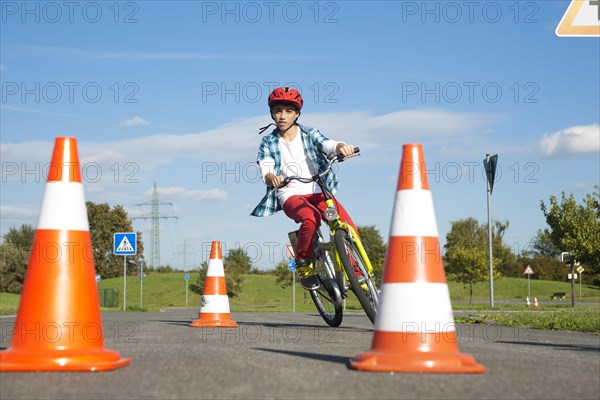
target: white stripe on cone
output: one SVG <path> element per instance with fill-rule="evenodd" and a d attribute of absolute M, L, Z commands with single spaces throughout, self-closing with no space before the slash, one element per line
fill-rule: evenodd
<path fill-rule="evenodd" d="M 200 314 L 205 313 L 230 313 L 229 303 L 227 295 L 202 295 L 202 304 Z"/>
<path fill-rule="evenodd" d="M 417 190 L 403 190 L 397 191 L 393 216 L 393 221 L 391 229 L 391 236 L 417 236 L 438 237 L 438 232 L 433 203 L 431 192 L 428 190 L 415 189 Z"/>
<path fill-rule="evenodd" d="M 89 226 L 85 201 L 83 185 L 78 182 L 53 181 L 47 182 L 44 193 L 41 211 L 36 229 L 70 230 L 89 231 Z"/>
<path fill-rule="evenodd" d="M 207 272 L 207 276 L 220 277 L 224 277 L 224 268 L 223 263 L 221 259 L 210 259 L 208 265 Z"/>
<path fill-rule="evenodd" d="M 446 283 L 415 282 L 417 283 L 383 283 L 381 289 L 381 294 L 375 322 L 375 331 L 412 332 L 444 332 L 455 331 L 454 321 L 448 287 Z"/>

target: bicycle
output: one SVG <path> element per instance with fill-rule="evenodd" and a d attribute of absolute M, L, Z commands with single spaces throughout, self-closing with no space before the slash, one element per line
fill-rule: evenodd
<path fill-rule="evenodd" d="M 279 187 L 283 187 L 295 180 L 305 183 L 316 183 L 321 189 L 327 207 L 322 218 L 327 222 L 329 229 L 329 242 L 325 241 L 319 228 L 314 243 L 316 257 L 312 265 L 322 285 L 318 289 L 310 290 L 313 301 L 324 320 L 331 326 L 340 326 L 342 318 L 342 299 L 346 297 L 348 290 L 352 290 L 358 299 L 360 304 L 372 323 L 374 323 L 380 292 L 375 283 L 371 263 L 359 237 L 351 225 L 341 219 L 337 210 L 335 197 L 327 189 L 323 181 L 336 162 L 342 162 L 347 158 L 340 154 L 331 158 L 325 171 L 310 178 L 304 178 L 296 176 L 286 177 Z M 355 147 L 353 156 L 358 155 L 360 149 Z M 349 286 L 345 284 L 347 279 Z"/>
<path fill-rule="evenodd" d="M 314 242 L 315 252 L 315 259 L 313 262 L 313 268 L 319 279 L 320 283 L 320 287 L 309 291 L 311 297 L 319 313 L 326 323 L 334 328 L 341 324 L 343 316 L 343 297 L 338 285 L 336 278 L 336 272 L 326 243 L 321 233 L 321 229 L 317 229 L 317 236 Z M 295 252 L 296 251 L 297 231 L 287 233 Z"/>

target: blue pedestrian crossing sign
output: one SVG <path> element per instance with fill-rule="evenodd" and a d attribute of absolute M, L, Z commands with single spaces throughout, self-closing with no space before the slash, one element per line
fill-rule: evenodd
<path fill-rule="evenodd" d="M 113 253 L 116 255 L 135 255 L 137 252 L 137 233 L 133 232 L 128 233 L 114 233 Z"/>

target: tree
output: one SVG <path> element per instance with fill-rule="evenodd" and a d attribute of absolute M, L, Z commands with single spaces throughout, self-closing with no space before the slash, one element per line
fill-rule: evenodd
<path fill-rule="evenodd" d="M 291 287 L 293 282 L 293 274 L 288 267 L 288 263 L 290 259 L 283 259 L 277 264 L 276 264 L 275 268 L 272 272 L 276 277 L 276 284 L 283 288 Z"/>
<path fill-rule="evenodd" d="M 359 234 L 364 248 L 373 267 L 376 283 L 379 287 L 381 281 L 386 251 L 387 247 L 379 232 L 374 225 L 369 226 L 358 226 Z"/>
<path fill-rule="evenodd" d="M 30 251 L 33 242 L 35 231 L 31 225 L 27 224 L 23 224 L 18 228 L 10 228 L 8 232 L 4 236 L 4 243 L 9 243 L 13 245 L 18 248 L 24 249 Z"/>
<path fill-rule="evenodd" d="M 10 228 L 3 238 L 3 242 L 0 246 L 0 292 L 20 293 L 24 283 L 29 257 L 35 231 L 31 225 L 25 224 L 18 228 Z"/>
<path fill-rule="evenodd" d="M 535 237 L 531 240 L 530 244 L 530 248 L 523 251 L 523 256 L 530 257 L 540 256 L 547 257 L 557 257 L 561 254 L 561 250 L 553 242 L 550 233 L 548 229 L 543 229 L 545 230 L 538 229 Z"/>
<path fill-rule="evenodd" d="M 461 245 L 450 247 L 445 256 L 446 270 L 456 281 L 469 285 L 469 304 L 472 304 L 472 300 L 473 286 L 478 282 L 485 281 L 489 275 L 489 261 L 485 250 L 474 246 L 465 247 Z"/>
<path fill-rule="evenodd" d="M 86 202 L 92 245 L 92 251 L 97 273 L 104 278 L 116 277 L 121 275 L 123 262 L 121 257 L 113 254 L 113 235 L 117 232 L 133 232 L 132 224 L 123 207 L 119 205 L 112 208 L 107 204 L 98 204 Z M 4 236 L 1 250 L 0 271 L 2 276 L 0 280 L 0 291 L 9 291 L 15 293 L 20 293 L 24 280 L 29 254 L 35 233 L 34 227 L 28 225 L 23 225 L 19 228 L 11 228 Z M 143 253 L 143 244 L 140 231 L 138 234 L 137 255 L 128 257 L 129 262 L 127 266 L 129 273 L 137 273 L 137 261 Z"/>
<path fill-rule="evenodd" d="M 555 196 L 551 196 L 548 205 L 542 200 L 540 206 L 550 228 L 549 233 L 552 242 L 555 246 L 563 251 L 570 252 L 575 259 L 590 268 L 592 273 L 600 273 L 600 186 L 596 185 L 594 192 L 586 194 L 583 204 L 577 204 L 573 194 L 567 195 L 562 191 L 560 202 Z"/>
<path fill-rule="evenodd" d="M 251 259 L 245 250 L 241 248 L 227 250 L 227 254 L 223 260 L 224 264 L 228 264 L 230 269 L 234 270 L 240 274 L 248 274 L 252 267 L 252 263 Z"/>
<path fill-rule="evenodd" d="M 4 243 L 0 244 L 0 292 L 16 293 L 17 294 L 21 292 L 23 285 L 27 268 L 29 255 L 29 250 L 27 249 L 18 247 L 10 243 Z"/>
<path fill-rule="evenodd" d="M 123 261 L 121 257 L 113 254 L 113 249 L 114 233 L 119 232 L 133 232 L 132 223 L 123 207 L 119 205 L 112 207 L 107 203 L 97 204 L 88 201 L 86 204 L 87 208 L 94 259 L 97 273 L 104 278 L 110 278 L 120 276 L 122 272 Z M 137 244 L 137 255 L 131 256 L 131 260 L 136 261 L 140 258 L 143 253 L 143 243 L 141 237 L 141 232 L 137 232 L 138 243 Z M 137 271 L 132 270 L 127 273 L 134 273 Z M 136 268 L 131 266 L 129 269 Z"/>
<path fill-rule="evenodd" d="M 233 297 L 237 296 L 240 293 L 243 281 L 241 274 L 235 272 L 231 267 L 232 264 L 228 264 L 229 268 L 224 263 L 225 277 L 227 292 L 228 296 Z M 208 262 L 202 262 L 199 268 L 198 275 L 196 279 L 196 285 L 192 285 L 192 290 L 197 293 L 203 294 L 204 290 L 204 286 L 206 281 L 206 277 L 208 270 Z"/>
<path fill-rule="evenodd" d="M 523 256 L 518 261 L 520 277 L 523 277 L 523 272 L 528 265 L 533 269 L 534 273 L 531 277 L 531 279 L 563 281 L 567 278 L 567 274 L 570 273 L 570 269 L 556 257 L 551 257 L 543 255 L 534 255 L 533 257 Z"/>
<path fill-rule="evenodd" d="M 446 237 L 445 253 L 444 258 L 446 272 L 455 280 L 469 286 L 470 290 L 470 304 L 472 300 L 472 289 L 475 284 L 489 279 L 489 267 L 487 227 L 478 223 L 474 218 L 467 218 L 451 222 L 451 228 Z M 508 248 L 502 244 L 501 236 L 506 230 L 508 222 L 496 224 L 496 235 L 493 235 L 493 265 L 496 266 L 495 277 L 501 276 L 497 273 L 498 266 L 502 260 L 496 256 L 497 253 L 510 259 L 507 254 L 512 254 Z"/>

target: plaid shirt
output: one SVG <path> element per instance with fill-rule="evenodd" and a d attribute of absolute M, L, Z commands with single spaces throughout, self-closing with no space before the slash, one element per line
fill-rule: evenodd
<path fill-rule="evenodd" d="M 326 155 L 323 151 L 323 145 L 328 139 L 316 129 L 311 128 L 299 125 L 302 142 L 305 150 L 309 159 L 317 168 L 320 174 L 328 167 L 328 161 Z M 258 151 L 257 162 L 267 158 L 274 159 L 274 169 L 275 175 L 279 175 L 281 170 L 281 157 L 278 144 L 280 136 L 276 128 L 271 133 L 263 138 Z M 277 190 L 267 187 L 265 195 L 259 203 L 251 213 L 252 216 L 260 217 L 265 216 L 272 215 L 281 210 L 282 206 L 277 199 Z M 326 178 L 325 185 L 328 190 L 334 194 L 337 190 L 339 184 L 335 173 L 332 169 Z"/>

